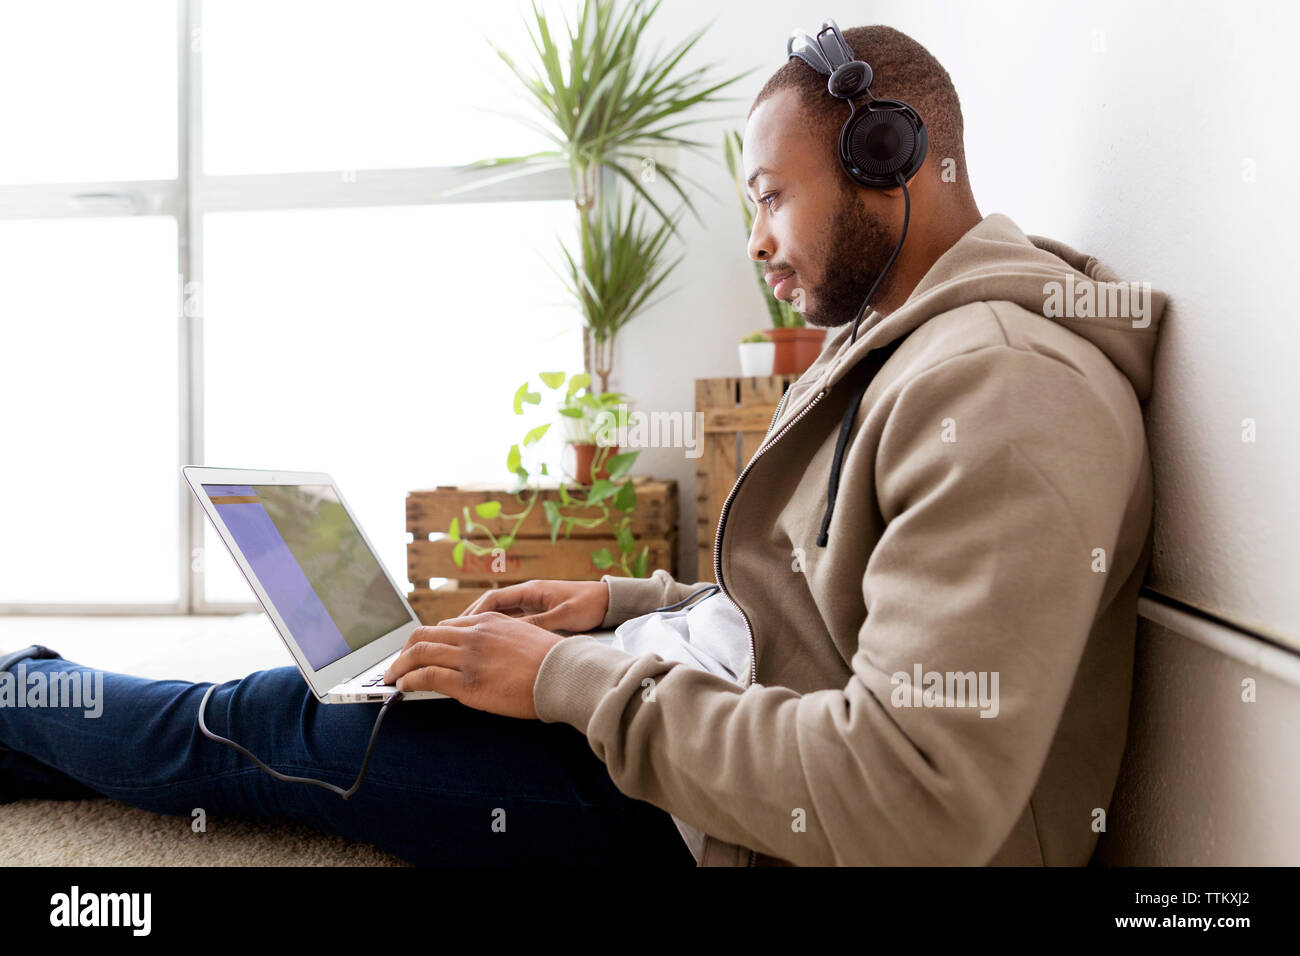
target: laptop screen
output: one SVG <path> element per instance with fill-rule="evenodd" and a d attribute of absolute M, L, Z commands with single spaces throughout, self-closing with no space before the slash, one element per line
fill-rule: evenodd
<path fill-rule="evenodd" d="M 331 485 L 202 485 L 258 581 L 312 667 L 319 670 L 413 619 Z"/>

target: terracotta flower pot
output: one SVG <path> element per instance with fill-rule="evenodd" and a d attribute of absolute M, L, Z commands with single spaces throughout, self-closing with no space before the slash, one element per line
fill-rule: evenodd
<path fill-rule="evenodd" d="M 803 327 L 789 327 L 787 328 L 771 328 L 767 333 L 775 346 L 772 375 L 799 375 L 806 371 L 821 352 L 826 332 L 825 328 Z"/>
<path fill-rule="evenodd" d="M 596 478 L 609 478 L 607 468 L 609 459 L 620 452 L 618 446 L 610 447 L 601 466 L 593 476 L 592 467 L 596 453 L 602 446 L 592 443 L 566 443 L 566 467 L 573 480 L 582 485 L 591 485 Z"/>

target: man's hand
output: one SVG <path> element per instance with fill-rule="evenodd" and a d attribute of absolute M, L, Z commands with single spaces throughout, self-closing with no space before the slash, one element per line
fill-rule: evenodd
<path fill-rule="evenodd" d="M 402 691 L 435 691 L 453 698 L 470 707 L 510 717 L 534 719 L 538 716 L 533 705 L 533 688 L 543 660 L 552 647 L 564 638 L 524 620 L 493 611 L 450 619 L 435 626 L 418 627 L 384 676 L 386 681 Z"/>
<path fill-rule="evenodd" d="M 488 611 L 497 611 L 547 629 L 583 632 L 598 628 L 604 620 L 609 604 L 609 587 L 601 581 L 532 580 L 522 583 L 489 590 L 464 611 L 460 617 L 468 617 Z"/>

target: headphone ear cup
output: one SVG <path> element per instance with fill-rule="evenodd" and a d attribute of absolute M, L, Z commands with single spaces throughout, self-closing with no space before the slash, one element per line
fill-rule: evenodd
<path fill-rule="evenodd" d="M 916 113 L 906 106 L 886 101 L 877 101 L 876 107 L 887 104 L 889 108 L 869 108 L 855 112 L 844 125 L 840 138 L 840 158 L 848 175 L 861 184 L 877 188 L 886 188 L 896 185 L 896 176 L 901 172 L 908 179 L 920 168 L 928 148 L 928 134 Z"/>

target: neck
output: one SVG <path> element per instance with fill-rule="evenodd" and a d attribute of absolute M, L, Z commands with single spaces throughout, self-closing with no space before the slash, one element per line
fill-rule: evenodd
<path fill-rule="evenodd" d="M 885 283 L 886 291 L 875 308 L 884 317 L 902 306 L 916 286 L 940 257 L 983 218 L 971 196 L 955 210 L 944 210 L 940 217 L 917 223 L 915 214 L 902 248 Z M 914 213 L 918 204 L 913 202 Z"/>

